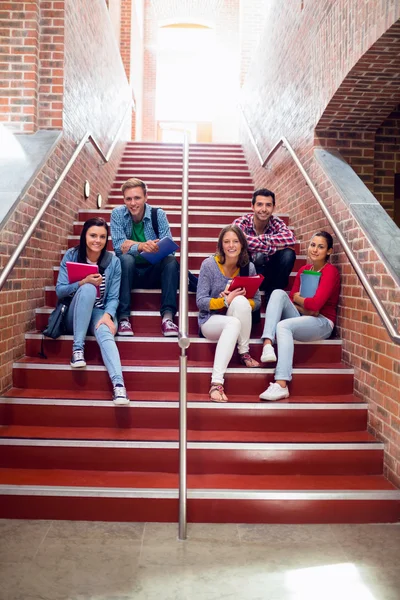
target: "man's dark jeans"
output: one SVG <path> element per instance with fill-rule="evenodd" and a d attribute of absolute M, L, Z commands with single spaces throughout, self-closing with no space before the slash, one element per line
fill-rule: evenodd
<path fill-rule="evenodd" d="M 256 265 L 256 272 L 264 275 L 265 279 L 261 287 L 261 289 L 265 291 L 265 301 L 267 303 L 271 294 L 274 289 L 286 289 L 289 279 L 290 273 L 292 272 L 296 257 L 295 250 L 288 248 L 286 248 L 276 252 L 264 265 Z"/>
<path fill-rule="evenodd" d="M 177 309 L 177 291 L 179 283 L 179 266 L 174 256 L 170 255 L 154 265 L 141 263 L 137 264 L 134 256 L 130 254 L 124 254 L 120 257 L 121 265 L 121 271 L 120 302 L 118 312 L 118 321 L 122 318 L 128 318 L 130 314 L 131 292 L 132 288 L 142 288 L 149 289 L 161 287 L 161 306 L 160 310 L 161 316 L 168 310 L 175 316 Z"/>

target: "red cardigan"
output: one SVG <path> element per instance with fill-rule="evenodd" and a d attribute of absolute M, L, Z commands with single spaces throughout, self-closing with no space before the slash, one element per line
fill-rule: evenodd
<path fill-rule="evenodd" d="M 337 307 L 340 290 L 340 276 L 336 267 L 327 262 L 321 272 L 321 278 L 316 292 L 314 297 L 304 299 L 304 309 L 318 312 L 335 323 L 336 321 Z M 305 270 L 309 270 L 313 267 L 311 263 L 300 268 L 297 274 L 292 288 L 289 295 L 290 298 L 293 302 L 293 295 L 300 290 L 300 275 Z"/>

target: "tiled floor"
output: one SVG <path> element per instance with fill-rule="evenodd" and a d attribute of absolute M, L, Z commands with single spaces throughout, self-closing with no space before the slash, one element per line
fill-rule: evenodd
<path fill-rule="evenodd" d="M 400 600 L 400 525 L 216 525 L 196 524 L 188 526 L 188 539 L 184 542 L 177 541 L 177 524 L 72 522 L 60 521 L 22 521 L 0 520 L 0 600 L 220 600 Z"/>

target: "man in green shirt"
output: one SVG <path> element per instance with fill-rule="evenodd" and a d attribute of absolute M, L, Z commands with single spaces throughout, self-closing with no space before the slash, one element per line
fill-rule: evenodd
<path fill-rule="evenodd" d="M 129 319 L 130 311 L 131 289 L 141 287 L 149 289 L 161 287 L 161 304 L 160 311 L 162 319 L 161 328 L 164 337 L 178 336 L 178 328 L 173 321 L 177 308 L 177 292 L 179 281 L 179 266 L 174 255 L 170 254 L 155 264 L 150 263 L 139 254 L 143 252 L 154 253 L 158 251 L 157 241 L 165 237 L 172 237 L 168 221 L 165 212 L 159 208 L 157 212 L 158 236 L 153 227 L 151 206 L 147 204 L 147 190 L 146 185 L 141 179 L 131 178 L 124 183 L 122 187 L 124 205 L 114 208 L 111 214 L 111 232 L 114 249 L 121 262 L 121 283 L 118 316 L 119 323 L 118 335 L 127 336 L 132 336 L 133 332 Z"/>

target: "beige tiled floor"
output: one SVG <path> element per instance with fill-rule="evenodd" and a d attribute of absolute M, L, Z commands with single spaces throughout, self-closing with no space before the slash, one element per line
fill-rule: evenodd
<path fill-rule="evenodd" d="M 196 524 L 188 526 L 188 538 L 184 543 L 177 540 L 177 524 L 72 522 L 60 521 L 22 521 L 0 520 L 0 600 L 237 600 L 400 600 L 400 525 L 218 525 Z"/>

